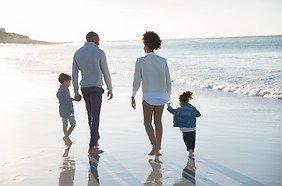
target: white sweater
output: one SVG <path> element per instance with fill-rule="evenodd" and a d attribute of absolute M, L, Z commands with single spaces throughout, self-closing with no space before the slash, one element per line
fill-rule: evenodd
<path fill-rule="evenodd" d="M 151 54 L 146 55 L 143 57 L 138 58 L 135 65 L 135 70 L 133 84 L 133 96 L 135 96 L 135 94 L 139 88 L 142 81 L 142 89 L 143 93 L 162 92 L 167 92 L 167 93 L 171 91 L 171 81 L 170 77 L 169 70 L 166 60 L 162 57 L 153 53 L 153 55 Z"/>

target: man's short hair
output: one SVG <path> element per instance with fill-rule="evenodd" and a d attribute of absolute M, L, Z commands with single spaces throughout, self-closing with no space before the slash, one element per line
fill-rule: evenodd
<path fill-rule="evenodd" d="M 93 41 L 93 38 L 98 37 L 98 34 L 92 31 L 90 32 L 86 35 L 86 41 L 89 42 Z"/>

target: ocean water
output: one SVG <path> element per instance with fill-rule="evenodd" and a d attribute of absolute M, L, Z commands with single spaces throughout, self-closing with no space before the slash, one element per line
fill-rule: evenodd
<path fill-rule="evenodd" d="M 259 96 L 274 99 L 282 99 L 282 36 L 264 36 L 260 37 L 217 38 L 201 39 L 164 40 L 161 49 L 155 52 L 167 59 L 169 66 L 172 80 L 174 84 L 187 84 L 192 86 L 222 91 L 251 96 Z M 82 46 L 84 42 L 75 42 L 71 43 L 48 45 L 0 44 L 0 58 L 7 60 L 17 61 L 21 63 L 30 62 L 51 66 L 62 71 L 70 72 L 71 68 L 73 53 Z M 106 52 L 107 57 L 111 73 L 115 76 L 128 77 L 132 78 L 133 75 L 136 58 L 144 55 L 143 46 L 142 41 L 101 41 L 100 48 Z"/>

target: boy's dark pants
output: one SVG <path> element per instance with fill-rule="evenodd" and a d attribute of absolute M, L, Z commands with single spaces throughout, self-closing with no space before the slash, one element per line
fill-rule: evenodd
<path fill-rule="evenodd" d="M 105 91 L 101 88 L 97 87 L 83 87 L 85 88 L 81 88 L 82 93 L 85 101 L 87 113 L 88 115 L 88 121 L 90 129 L 90 141 L 89 146 L 96 146 L 98 139 L 100 138 L 98 130 L 99 130 L 100 111 L 101 109 L 102 99 L 102 95 L 104 92 Z"/>
<path fill-rule="evenodd" d="M 191 149 L 192 149 L 194 153 L 195 144 L 196 136 L 196 131 L 192 131 L 194 132 L 183 132 L 183 139 L 185 144 L 187 148 L 187 152 L 188 151 Z"/>

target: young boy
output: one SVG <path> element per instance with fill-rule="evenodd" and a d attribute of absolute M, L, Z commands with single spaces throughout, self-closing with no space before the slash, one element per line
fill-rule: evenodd
<path fill-rule="evenodd" d="M 194 152 L 196 136 L 196 117 L 200 117 L 201 115 L 200 113 L 195 107 L 188 103 L 189 101 L 193 99 L 193 92 L 188 90 L 183 92 L 179 95 L 179 104 L 181 107 L 176 108 L 178 109 L 173 109 L 170 104 L 169 102 L 167 110 L 174 115 L 174 121 L 173 119 L 174 127 L 179 127 L 180 129 L 183 133 L 183 139 L 189 153 L 189 157 L 192 158 L 193 152 Z"/>
<path fill-rule="evenodd" d="M 73 105 L 72 101 L 76 100 L 72 98 L 71 99 L 70 93 L 68 88 L 70 85 L 71 81 L 71 77 L 68 75 L 64 73 L 61 73 L 58 79 L 61 84 L 56 95 L 59 101 L 59 112 L 62 119 L 63 125 L 63 131 L 65 136 L 63 138 L 64 141 L 66 146 L 70 147 L 72 144 L 72 142 L 69 137 L 73 130 L 76 124 L 74 113 Z M 70 124 L 69 130 L 68 127 L 68 121 Z"/>

